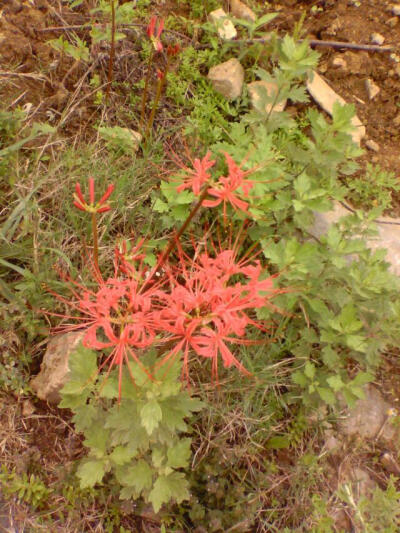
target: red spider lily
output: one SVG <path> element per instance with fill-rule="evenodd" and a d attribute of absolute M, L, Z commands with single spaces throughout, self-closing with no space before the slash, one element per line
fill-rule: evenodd
<path fill-rule="evenodd" d="M 99 201 L 95 203 L 94 179 L 91 176 L 88 181 L 89 181 L 89 202 L 88 204 L 84 198 L 80 184 L 76 183 L 75 189 L 75 193 L 73 194 L 74 200 L 73 204 L 79 209 L 86 212 L 91 213 L 100 213 L 105 212 L 110 210 L 112 208 L 104 203 L 108 200 L 115 187 L 112 183 L 109 185 L 106 191 Z"/>
<path fill-rule="evenodd" d="M 245 179 L 250 174 L 254 172 L 254 168 L 244 172 L 235 162 L 228 153 L 224 153 L 228 169 L 228 176 L 221 176 L 216 184 L 208 190 L 208 194 L 215 197 L 217 200 L 205 200 L 202 204 L 206 207 L 215 207 L 223 203 L 223 208 L 224 220 L 226 220 L 226 209 L 228 202 L 233 208 L 247 212 L 248 208 L 248 203 L 239 196 L 248 197 L 250 191 L 254 185 L 254 181 Z"/>
<path fill-rule="evenodd" d="M 207 152 L 205 156 L 201 159 L 196 158 L 193 163 L 193 169 L 189 169 L 186 167 L 184 167 L 188 174 L 185 178 L 182 184 L 177 187 L 177 192 L 180 192 L 186 189 L 192 189 L 193 193 L 197 196 L 199 195 L 202 187 L 205 183 L 207 183 L 211 176 L 207 171 L 215 165 L 215 160 L 210 160 L 211 152 Z"/>
<path fill-rule="evenodd" d="M 269 304 L 271 298 L 284 291 L 273 287 L 272 277 L 263 280 L 259 279 L 263 271 L 259 263 L 253 259 L 237 260 L 235 250 L 224 250 L 212 257 L 205 250 L 202 254 L 195 250 L 195 259 L 191 259 L 183 251 L 178 245 L 179 261 L 177 266 L 165 265 L 171 289 L 158 295 L 165 304 L 159 315 L 165 331 L 171 334 L 170 341 L 176 341 L 175 347 L 161 360 L 160 365 L 164 364 L 179 353 L 183 351 L 183 371 L 188 379 L 188 359 L 190 350 L 200 356 L 212 359 L 213 376 L 217 379 L 218 360 L 220 356 L 225 367 L 235 366 L 243 373 L 250 374 L 236 358 L 229 348 L 228 344 L 248 344 L 258 342 L 245 339 L 248 326 L 254 326 L 262 331 L 266 331 L 265 325 L 252 319 L 248 313 Z M 233 276 L 242 280 L 231 281 Z"/>
<path fill-rule="evenodd" d="M 60 329 L 66 330 L 85 329 L 85 334 L 82 341 L 84 346 L 96 350 L 113 349 L 99 367 L 99 373 L 104 367 L 108 367 L 106 378 L 116 366 L 119 370 L 119 402 L 121 398 L 121 385 L 123 366 L 131 360 L 141 365 L 138 351 L 153 345 L 160 322 L 158 317 L 157 300 L 160 284 L 148 283 L 145 290 L 141 290 L 144 280 L 144 272 L 141 268 L 137 268 L 133 277 L 132 273 L 134 268 L 131 263 L 128 270 L 129 276 L 116 275 L 105 281 L 101 278 L 96 278 L 98 289 L 90 290 L 72 279 L 73 286 L 72 291 L 74 299 L 69 300 L 53 292 L 57 299 L 65 304 L 71 309 L 79 312 L 79 316 L 61 315 L 54 313 L 47 313 L 51 315 L 59 316 L 78 321 L 77 325 L 68 325 Z M 142 366 L 147 375 L 151 378 L 150 373 Z M 127 364 L 128 370 L 130 372 L 129 364 Z"/>
<path fill-rule="evenodd" d="M 153 44 L 154 48 L 157 52 L 161 52 L 163 50 L 163 46 L 160 37 L 164 27 L 164 19 L 161 18 L 158 25 L 156 29 L 157 21 L 157 16 L 152 16 L 149 24 L 147 28 L 147 34 L 151 40 Z"/>

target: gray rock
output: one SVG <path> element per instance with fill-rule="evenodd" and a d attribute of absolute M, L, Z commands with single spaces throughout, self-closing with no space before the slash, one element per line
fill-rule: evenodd
<path fill-rule="evenodd" d="M 370 139 L 368 140 L 367 140 L 365 144 L 368 149 L 375 152 L 379 152 L 380 148 L 378 144 L 374 140 Z"/>
<path fill-rule="evenodd" d="M 253 23 L 256 19 L 256 15 L 246 4 L 239 0 L 230 0 L 230 7 L 232 15 L 237 18 L 246 20 Z"/>
<path fill-rule="evenodd" d="M 364 470 L 358 467 L 357 467 L 352 470 L 351 475 L 351 480 L 354 485 L 355 493 L 354 495 L 357 502 L 361 497 L 367 497 L 371 496 L 372 492 L 376 488 L 376 484 L 370 477 L 368 473 Z"/>
<path fill-rule="evenodd" d="M 370 249 L 375 250 L 382 248 L 387 250 L 386 260 L 390 265 L 390 271 L 400 277 L 400 219 L 385 217 L 380 217 L 381 222 L 376 222 L 378 232 L 378 236 L 367 240 L 366 244 Z M 324 213 L 314 212 L 314 225 L 309 230 L 311 234 L 318 238 L 327 232 L 330 226 L 339 221 L 343 216 L 347 216 L 352 213 L 339 202 L 334 202 L 334 206 L 332 210 Z"/>
<path fill-rule="evenodd" d="M 365 439 L 381 439 L 389 442 L 396 436 L 396 430 L 389 422 L 391 407 L 383 398 L 378 389 L 371 385 L 364 386 L 365 399 L 357 401 L 353 409 L 349 410 L 345 419 L 340 421 L 339 426 L 340 432 L 350 437 L 354 436 L 358 436 Z"/>
<path fill-rule="evenodd" d="M 234 39 L 237 35 L 237 32 L 232 22 L 229 18 L 226 12 L 221 8 L 213 11 L 209 13 L 209 17 L 211 21 L 216 25 L 219 36 L 223 39 L 228 40 Z"/>
<path fill-rule="evenodd" d="M 323 110 L 332 115 L 334 102 L 338 102 L 343 105 L 346 104 L 345 100 L 340 96 L 315 72 L 313 72 L 313 77 L 307 80 L 307 89 L 315 101 L 321 106 Z M 361 140 L 365 135 L 365 128 L 358 117 L 354 116 L 352 119 L 352 123 L 354 127 L 354 130 L 352 134 L 353 141 L 359 145 Z"/>
<path fill-rule="evenodd" d="M 366 81 L 365 79 L 365 87 L 369 100 L 373 100 L 379 93 L 380 89 L 371 79 L 367 79 Z"/>
<path fill-rule="evenodd" d="M 61 400 L 59 392 L 66 382 L 69 371 L 68 363 L 70 354 L 75 350 L 81 341 L 85 333 L 81 331 L 57 335 L 49 341 L 45 355 L 44 355 L 39 374 L 30 381 L 30 385 L 32 389 L 40 399 L 56 405 Z"/>
<path fill-rule="evenodd" d="M 247 86 L 249 93 L 251 104 L 253 108 L 257 109 L 261 100 L 262 102 L 263 96 L 266 93 L 270 97 L 274 98 L 277 94 L 278 88 L 277 84 L 272 82 L 267 82 L 262 80 L 249 83 Z M 274 105 L 270 103 L 265 104 L 264 109 L 265 113 L 269 113 L 273 110 L 275 112 L 282 112 L 286 106 L 287 100 L 284 100 Z"/>
<path fill-rule="evenodd" d="M 377 33 L 372 33 L 370 38 L 372 43 L 374 44 L 381 45 L 384 43 L 385 39 L 381 34 Z"/>
<path fill-rule="evenodd" d="M 208 78 L 211 82 L 215 90 L 221 94 L 226 98 L 230 100 L 236 99 L 241 95 L 244 79 L 244 70 L 240 63 L 235 57 L 225 62 L 217 65 L 211 68 L 208 74 Z"/>

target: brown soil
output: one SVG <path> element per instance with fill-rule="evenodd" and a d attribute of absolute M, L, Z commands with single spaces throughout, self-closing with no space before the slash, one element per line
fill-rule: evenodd
<path fill-rule="evenodd" d="M 292 0 L 284 0 L 279 4 L 283 5 L 282 13 L 276 21 L 276 29 L 282 34 L 293 29 L 295 22 L 299 20 L 302 10 L 307 9 L 304 27 L 309 38 L 360 44 L 371 44 L 371 35 L 378 32 L 385 40 L 382 46 L 394 46 L 393 52 L 374 52 L 316 47 L 322 55 L 318 71 L 338 94 L 342 96 L 347 102 L 355 105 L 357 114 L 366 128 L 366 136 L 364 141 L 372 139 L 380 146 L 377 153 L 367 149 L 361 161 L 368 161 L 394 173 L 400 179 L 400 17 L 394 17 L 391 11 L 392 3 L 384 0 L 362 0 L 358 2 L 351 0 L 329 0 L 296 2 Z M 379 95 L 369 101 L 365 85 L 367 79 L 372 80 L 380 89 Z M 400 195 L 394 198 L 393 212 L 387 214 L 400 217 Z M 333 61 L 339 57 L 344 59 L 347 65 L 345 68 L 335 68 Z"/>

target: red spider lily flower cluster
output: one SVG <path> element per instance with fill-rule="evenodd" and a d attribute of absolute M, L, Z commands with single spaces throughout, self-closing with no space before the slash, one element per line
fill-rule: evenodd
<path fill-rule="evenodd" d="M 147 35 L 151 40 L 155 50 L 160 53 L 163 49 L 163 46 L 160 38 L 162 32 L 164 28 L 164 19 L 161 18 L 157 28 L 157 16 L 152 16 L 149 24 L 147 28 Z"/>
<path fill-rule="evenodd" d="M 211 153 L 209 152 L 201 159 L 195 159 L 192 169 L 185 168 L 186 175 L 181 184 L 177 186 L 177 193 L 190 188 L 196 196 L 199 196 L 203 185 L 208 184 L 207 194 L 216 199 L 205 199 L 202 205 L 205 207 L 216 207 L 223 203 L 223 213 L 225 221 L 227 216 L 227 204 L 231 205 L 233 209 L 247 212 L 250 204 L 242 198 L 249 198 L 249 191 L 254 187 L 255 180 L 245 179 L 257 169 L 252 169 L 245 171 L 233 159 L 228 153 L 224 153 L 225 160 L 228 170 L 227 176 L 220 176 L 217 181 L 212 180 L 212 176 L 207 171 L 214 166 L 216 160 L 210 160 Z"/>
<path fill-rule="evenodd" d="M 246 337 L 248 326 L 253 326 L 265 332 L 266 327 L 248 315 L 256 309 L 268 305 L 269 300 L 283 291 L 274 287 L 272 277 L 260 279 L 263 270 L 259 262 L 251 259 L 237 260 L 235 249 L 222 250 L 213 257 L 206 251 L 202 252 L 195 251 L 195 259 L 190 259 L 179 246 L 179 263 L 175 266 L 167 267 L 170 289 L 159 294 L 160 299 L 165 304 L 160 312 L 160 318 L 164 331 L 170 332 L 176 345 L 159 363 L 163 364 L 182 351 L 184 372 L 188 378 L 188 361 L 190 350 L 199 356 L 212 359 L 212 373 L 214 378 L 218 380 L 218 362 L 220 357 L 225 367 L 234 366 L 243 373 L 249 375 L 249 373 L 232 353 L 229 344 L 252 344 Z"/>
<path fill-rule="evenodd" d="M 209 181 L 211 177 L 211 173 L 206 172 L 215 165 L 216 160 L 210 160 L 211 153 L 207 152 L 205 156 L 201 159 L 196 158 L 193 163 L 193 169 L 184 168 L 187 174 L 182 184 L 177 187 L 177 192 L 180 192 L 186 189 L 192 189 L 193 193 L 197 196 L 199 196 L 203 185 Z"/>
<path fill-rule="evenodd" d="M 114 185 L 112 184 L 109 185 L 106 191 L 99 201 L 95 204 L 95 187 L 94 180 L 91 176 L 88 181 L 89 181 L 89 203 L 87 203 L 83 195 L 81 187 L 79 183 L 76 183 L 75 189 L 75 193 L 73 194 L 74 200 L 73 204 L 79 209 L 86 212 L 93 213 L 102 213 L 110 210 L 112 208 L 106 204 L 107 199 L 108 200 L 114 189 Z"/>
<path fill-rule="evenodd" d="M 223 208 L 224 218 L 226 218 L 226 207 L 228 202 L 234 209 L 245 211 L 248 211 L 248 203 L 241 199 L 240 196 L 248 197 L 250 191 L 253 187 L 255 183 L 251 180 L 245 179 L 247 176 L 254 172 L 254 168 L 244 172 L 239 165 L 238 166 L 229 154 L 224 153 L 225 158 L 228 169 L 228 176 L 220 176 L 218 182 L 212 187 L 208 189 L 208 194 L 215 197 L 217 200 L 205 200 L 202 204 L 206 207 L 214 207 L 223 203 Z"/>
<path fill-rule="evenodd" d="M 238 260 L 234 249 L 215 251 L 211 254 L 195 246 L 193 259 L 188 256 L 178 243 L 178 264 L 164 263 L 161 278 L 149 278 L 148 268 L 144 265 L 140 242 L 130 251 L 123 245 L 116 248 L 115 271 L 113 276 L 104 281 L 96 271 L 97 288 L 92 290 L 72 280 L 74 298 L 70 301 L 55 293 L 58 299 L 76 312 L 79 316 L 61 315 L 68 319 L 76 319 L 78 324 L 64 326 L 62 330 L 85 329 L 83 344 L 87 347 L 96 350 L 112 349 L 100 364 L 99 371 L 107 367 L 107 377 L 113 368 L 118 368 L 119 380 L 119 399 L 121 399 L 121 389 L 123 366 L 131 360 L 139 364 L 141 353 L 155 344 L 162 347 L 165 342 L 169 347 L 159 361 L 160 366 L 179 356 L 183 356 L 183 374 L 188 378 L 188 362 L 190 353 L 212 360 L 212 377 L 218 379 L 218 362 L 220 358 L 225 367 L 235 366 L 241 373 L 250 374 L 232 352 L 231 345 L 256 343 L 246 339 L 249 326 L 265 332 L 266 326 L 253 318 L 254 310 L 267 305 L 274 296 L 283 291 L 273 286 L 273 277 L 261 278 L 264 273 L 259 261 L 254 258 Z"/>

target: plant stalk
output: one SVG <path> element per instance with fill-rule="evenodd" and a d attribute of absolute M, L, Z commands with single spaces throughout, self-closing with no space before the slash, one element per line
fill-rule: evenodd
<path fill-rule="evenodd" d="M 208 186 L 206 185 L 203 190 L 197 202 L 180 228 L 177 233 L 172 236 L 167 247 L 162 254 L 157 263 L 144 283 L 139 291 L 139 293 L 143 291 L 158 270 L 164 263 L 172 251 L 175 247 L 180 238 L 200 208 L 202 204 L 208 193 Z"/>
<path fill-rule="evenodd" d="M 111 8 L 111 47 L 109 60 L 108 71 L 108 75 L 106 93 L 106 101 L 108 100 L 113 79 L 113 70 L 115 54 L 115 44 L 116 22 L 115 7 L 114 0 L 110 0 Z"/>
<path fill-rule="evenodd" d="M 139 126 L 139 130 L 141 130 L 143 126 L 144 121 L 145 111 L 147 101 L 148 93 L 149 82 L 150 82 L 151 69 L 153 62 L 155 52 L 153 46 L 149 58 L 147 67 L 147 71 L 145 79 L 145 84 L 142 95 L 141 106 L 141 110 Z"/>
<path fill-rule="evenodd" d="M 168 56 L 166 66 L 162 77 L 158 79 L 157 89 L 152 109 L 146 128 L 144 137 L 147 138 L 153 126 L 155 115 L 161 96 L 167 77 L 172 57 Z"/>
<path fill-rule="evenodd" d="M 91 216 L 92 225 L 93 247 L 93 260 L 96 268 L 99 270 L 98 259 L 98 239 L 97 220 L 96 213 L 92 213 Z"/>

